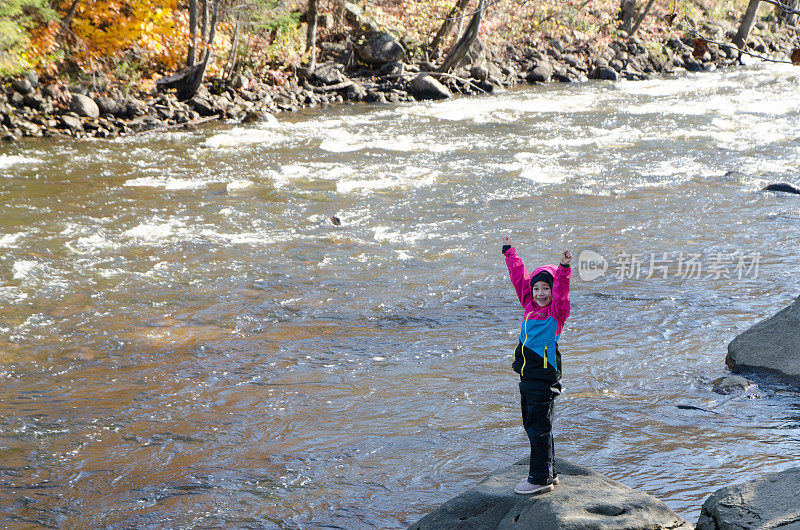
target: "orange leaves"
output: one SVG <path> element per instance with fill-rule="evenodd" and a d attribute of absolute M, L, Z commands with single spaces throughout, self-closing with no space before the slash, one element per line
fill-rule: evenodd
<path fill-rule="evenodd" d="M 693 48 L 692 55 L 695 59 L 699 59 L 703 57 L 708 50 L 708 42 L 704 39 L 699 37 L 694 39 L 693 43 L 694 47 Z"/>
<path fill-rule="evenodd" d="M 185 24 L 181 24 L 178 0 L 96 0 L 92 2 L 80 2 L 72 21 L 72 30 L 78 42 L 73 51 L 76 59 L 85 66 L 96 67 L 98 61 L 113 60 L 123 57 L 130 51 L 135 50 L 138 56 L 147 62 L 159 64 L 167 68 L 175 68 L 186 51 L 187 41 Z"/>
<path fill-rule="evenodd" d="M 794 48 L 791 53 L 790 58 L 793 65 L 800 66 L 800 48 Z"/>

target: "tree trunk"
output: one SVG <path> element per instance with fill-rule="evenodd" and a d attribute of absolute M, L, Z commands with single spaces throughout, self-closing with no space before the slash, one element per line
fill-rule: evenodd
<path fill-rule="evenodd" d="M 451 32 L 457 20 L 463 20 L 463 14 L 470 0 L 458 0 L 457 4 L 451 10 L 448 14 L 446 19 L 442 23 L 440 27 L 429 46 L 429 56 L 431 60 L 435 59 L 439 55 L 441 47 L 444 41 Z"/>
<path fill-rule="evenodd" d="M 225 79 L 229 79 L 232 75 L 236 64 L 240 27 L 241 12 L 239 11 L 236 15 L 236 19 L 231 49 L 225 71 Z"/>
<path fill-rule="evenodd" d="M 316 65 L 316 38 L 317 30 L 318 8 L 318 0 L 309 0 L 307 16 L 307 29 L 306 52 L 310 52 L 309 63 L 308 68 L 313 71 Z"/>
<path fill-rule="evenodd" d="M 71 29 L 71 20 L 76 10 L 79 0 L 73 0 L 73 1 L 63 19 L 60 26 L 59 31 L 54 39 L 57 41 L 59 41 L 63 34 Z"/>
<path fill-rule="evenodd" d="M 178 100 L 183 101 L 190 99 L 194 96 L 202 82 L 203 75 L 206 67 L 208 58 L 199 63 L 181 70 L 172 76 L 161 78 L 156 81 L 156 87 L 159 92 L 165 92 L 170 89 L 175 89 Z"/>
<path fill-rule="evenodd" d="M 190 45 L 188 51 L 187 62 L 187 66 L 194 66 L 196 59 L 196 46 L 197 40 L 198 18 L 198 0 L 190 0 L 189 3 L 190 31 Z"/>
<path fill-rule="evenodd" d="M 464 33 L 455 44 L 447 57 L 439 68 L 439 72 L 448 73 L 460 63 L 477 37 L 486 7 L 485 0 L 479 0 L 477 8 L 470 21 Z"/>
<path fill-rule="evenodd" d="M 626 32 L 630 33 L 633 24 L 633 20 L 636 14 L 636 0 L 622 0 L 620 6 L 620 11 L 619 18 L 622 22 L 622 27 Z"/>
<path fill-rule="evenodd" d="M 797 13 L 785 13 L 785 24 L 788 26 L 795 26 L 797 19 Z M 791 9 L 797 10 L 800 4 L 800 0 L 783 0 Z"/>
<path fill-rule="evenodd" d="M 733 40 L 734 44 L 739 48 L 743 48 L 745 44 L 750 31 L 754 23 L 757 13 L 760 1 L 761 0 L 750 0 L 745 14 L 740 24 L 737 34 Z"/>
<path fill-rule="evenodd" d="M 208 36 L 208 0 L 201 0 L 201 35 L 201 39 L 203 43 L 207 42 Z"/>
<path fill-rule="evenodd" d="M 638 30 L 643 21 L 649 13 L 653 5 L 655 0 L 649 0 L 649 1 L 644 9 L 633 26 L 630 32 L 630 36 L 633 36 Z"/>
<path fill-rule="evenodd" d="M 213 43 L 215 36 L 216 31 L 216 27 L 218 20 L 220 0 L 214 0 L 213 8 L 208 30 L 209 32 L 207 43 L 207 47 L 203 56 L 203 62 L 207 63 L 212 51 Z"/>

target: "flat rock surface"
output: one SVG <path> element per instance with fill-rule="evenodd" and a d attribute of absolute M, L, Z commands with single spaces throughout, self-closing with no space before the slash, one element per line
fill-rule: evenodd
<path fill-rule="evenodd" d="M 692 525 L 683 520 L 661 501 L 643 492 L 635 490 L 584 467 L 557 458 L 555 465 L 561 483 L 552 492 L 536 495 L 521 495 L 514 493 L 514 486 L 528 473 L 528 461 L 525 459 L 511 466 L 496 470 L 475 487 L 453 498 L 411 526 L 410 530 L 457 529 L 580 529 L 653 529 L 691 529 Z"/>
<path fill-rule="evenodd" d="M 728 346 L 728 352 L 725 363 L 735 372 L 743 370 L 766 370 L 784 375 L 791 379 L 800 380 L 800 296 L 793 303 L 773 316 L 756 324 L 735 338 Z"/>
<path fill-rule="evenodd" d="M 768 474 L 745 483 L 725 487 L 712 494 L 703 505 L 697 525 L 697 530 L 728 530 L 780 528 L 784 530 L 800 530 L 800 468 L 792 468 L 781 472 Z"/>

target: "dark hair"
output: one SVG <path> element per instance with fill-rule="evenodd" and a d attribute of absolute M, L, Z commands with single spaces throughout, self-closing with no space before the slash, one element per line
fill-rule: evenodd
<path fill-rule="evenodd" d="M 553 277 L 548 271 L 542 271 L 531 277 L 530 284 L 531 291 L 533 291 L 534 284 L 539 281 L 543 281 L 547 283 L 552 290 L 553 282 Z"/>

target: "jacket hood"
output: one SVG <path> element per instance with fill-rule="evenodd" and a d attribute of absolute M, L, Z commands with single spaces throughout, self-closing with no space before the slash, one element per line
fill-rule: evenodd
<path fill-rule="evenodd" d="M 530 275 L 531 278 L 535 276 L 541 272 L 546 272 L 550 274 L 554 279 L 556 272 L 556 266 L 552 264 L 548 264 L 539 267 L 534 270 Z"/>

